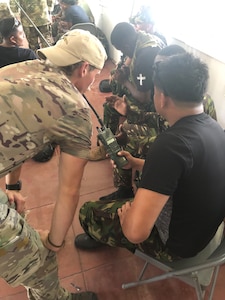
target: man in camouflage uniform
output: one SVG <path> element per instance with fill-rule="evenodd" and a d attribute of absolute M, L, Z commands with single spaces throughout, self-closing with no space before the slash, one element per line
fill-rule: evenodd
<path fill-rule="evenodd" d="M 16 8 L 15 4 L 19 4 L 25 12 L 20 10 L 21 20 L 27 39 L 29 43 L 29 47 L 34 50 L 51 45 L 53 41 L 52 39 L 50 15 L 49 11 L 51 10 L 53 4 L 53 0 L 10 0 L 14 1 L 15 5 L 10 6 Z M 26 13 L 38 29 L 41 33 L 45 39 L 42 38 L 36 29 L 25 14 Z M 48 44 L 46 44 L 46 40 L 47 41 Z"/>
<path fill-rule="evenodd" d="M 126 120 L 128 124 L 133 124 L 148 126 L 149 137 L 156 136 L 162 129 L 157 127 L 160 122 L 158 120 L 159 116 L 155 111 L 153 101 L 152 68 L 155 57 L 160 49 L 164 47 L 163 42 L 155 36 L 147 34 L 143 32 L 137 32 L 131 24 L 123 22 L 116 25 L 111 34 L 111 42 L 117 50 L 120 50 L 126 58 L 125 62 L 115 70 L 112 71 L 110 82 L 113 94 L 119 97 L 125 96 L 126 108 L 124 115 L 126 115 Z M 114 183 L 118 190 L 114 193 L 100 198 L 100 200 L 105 200 L 129 197 L 133 197 L 132 182 L 132 170 L 116 169 L 114 172 Z M 120 115 L 114 108 L 114 103 L 107 101 L 104 105 L 104 124 L 111 129 L 114 134 L 118 131 L 118 126 Z M 149 113 L 147 118 L 145 113 Z"/>
<path fill-rule="evenodd" d="M 12 286 L 24 285 L 28 291 L 28 298 L 38 300 L 97 300 L 97 296 L 90 292 L 72 294 L 60 287 L 57 272 L 56 256 L 54 252 L 58 251 L 63 247 L 65 235 L 71 225 L 79 198 L 80 185 L 85 167 L 88 160 L 91 143 L 92 127 L 91 123 L 90 108 L 82 95 L 94 81 L 95 77 L 103 67 L 106 57 L 104 48 L 99 40 L 87 31 L 73 30 L 66 34 L 55 46 L 42 49 L 37 52 L 42 61 L 34 60 L 11 65 L 0 70 L 0 85 L 1 89 L 0 106 L 1 120 L 0 177 L 6 175 L 6 195 L 1 192 L 0 217 L 0 275 Z M 22 163 L 42 150 L 50 142 L 60 146 L 59 187 L 50 232 L 41 231 L 40 235 L 30 227 L 19 214 L 24 212 L 24 197 L 20 194 L 21 184 L 19 180 Z M 16 209 L 8 208 L 7 204 L 15 204 Z M 81 79 L 80 73 L 84 74 Z"/>
<path fill-rule="evenodd" d="M 145 159 L 148 151 L 158 134 L 164 131 L 168 128 L 168 124 L 157 114 L 153 112 L 148 112 L 138 111 L 137 118 L 128 120 L 122 124 L 120 128 L 121 132 L 116 138 L 125 151 L 130 152 L 133 156 Z M 124 188 L 124 193 L 121 193 L 121 187 L 128 187 L 129 190 L 132 184 L 134 189 L 136 189 L 140 180 L 141 174 L 133 170 L 132 176 L 129 170 L 114 168 L 114 183 L 115 187 L 119 187 L 119 190 L 109 195 L 107 198 L 103 197 L 99 200 L 109 200 L 110 196 L 111 199 L 126 198 L 131 196 Z M 159 51 L 155 59 L 155 62 L 162 60 L 169 56 L 181 53 L 185 53 L 185 51 L 180 45 L 169 45 Z M 217 120 L 215 106 L 211 97 L 207 93 L 204 97 L 203 102 L 204 112 L 209 115 L 214 119 Z M 111 107 L 115 106 L 115 98 L 113 103 L 110 96 L 105 106 L 112 108 Z M 115 125 L 114 119 L 109 119 L 107 126 Z M 120 114 L 114 109 L 118 116 Z M 154 110 L 153 106 L 151 110 Z"/>

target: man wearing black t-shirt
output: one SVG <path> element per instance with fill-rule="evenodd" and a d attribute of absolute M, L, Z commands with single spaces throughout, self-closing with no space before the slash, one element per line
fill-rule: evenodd
<path fill-rule="evenodd" d="M 9 17 L 4 19 L 0 21 L 0 33 L 4 41 L 0 45 L 0 68 L 14 63 L 18 63 L 23 61 L 37 59 L 37 55 L 31 49 L 24 47 L 27 42 L 25 34 L 22 25 L 20 21 L 13 17 Z"/>
<path fill-rule="evenodd" d="M 189 53 L 185 53 L 169 57 L 155 64 L 153 79 L 154 85 L 154 103 L 157 112 L 168 121 L 170 127 L 158 136 L 149 151 L 145 162 L 140 159 L 135 158 L 125 151 L 121 151 L 120 155 L 125 155 L 131 167 L 142 171 L 142 180 L 133 200 L 129 201 L 122 201 L 105 202 L 101 201 L 85 203 L 82 207 L 80 213 L 81 224 L 86 233 L 76 237 L 75 245 L 80 248 L 93 248 L 102 244 L 123 247 L 133 251 L 137 248 L 150 255 L 169 261 L 181 258 L 185 258 L 194 256 L 206 247 L 215 234 L 225 215 L 225 187 L 224 183 L 225 173 L 225 135 L 223 130 L 217 122 L 204 113 L 202 100 L 207 87 L 208 75 L 208 69 L 206 65 Z"/>

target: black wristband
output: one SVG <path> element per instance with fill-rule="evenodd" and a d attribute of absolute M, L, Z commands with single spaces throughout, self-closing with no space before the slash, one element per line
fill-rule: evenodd
<path fill-rule="evenodd" d="M 15 184 L 6 184 L 6 190 L 19 190 L 17 191 L 21 190 L 22 186 L 22 181 L 20 180 Z"/>
<path fill-rule="evenodd" d="M 65 242 L 65 240 L 63 241 L 61 245 L 55 245 L 50 239 L 49 235 L 48 233 L 47 239 L 48 243 L 52 246 L 56 248 L 60 248 L 64 246 Z"/>

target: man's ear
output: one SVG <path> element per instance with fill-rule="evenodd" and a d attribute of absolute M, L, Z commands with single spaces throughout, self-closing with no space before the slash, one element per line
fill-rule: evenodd
<path fill-rule="evenodd" d="M 80 68 L 80 76 L 82 77 L 86 76 L 86 75 L 89 70 L 89 63 L 85 62 L 84 61 Z"/>
<path fill-rule="evenodd" d="M 14 45 L 17 45 L 17 42 L 14 35 L 12 35 L 9 39 L 10 43 Z"/>
<path fill-rule="evenodd" d="M 165 95 L 162 91 L 160 94 L 160 107 L 162 108 L 166 107 L 168 103 L 168 98 L 170 97 L 166 96 Z"/>

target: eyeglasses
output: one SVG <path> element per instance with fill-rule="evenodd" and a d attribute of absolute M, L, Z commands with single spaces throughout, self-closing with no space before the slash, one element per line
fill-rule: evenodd
<path fill-rule="evenodd" d="M 21 24 L 19 20 L 15 18 L 14 19 L 14 23 L 11 30 L 12 31 Z"/>

